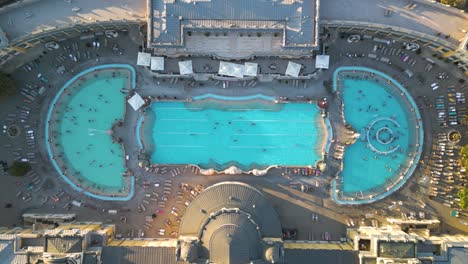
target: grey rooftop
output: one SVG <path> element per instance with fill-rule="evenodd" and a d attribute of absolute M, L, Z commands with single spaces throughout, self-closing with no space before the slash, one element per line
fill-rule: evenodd
<path fill-rule="evenodd" d="M 319 0 L 285 0 L 281 1 L 273 0 L 148 0 L 148 38 L 149 46 L 156 47 L 184 47 L 184 29 L 209 31 L 222 30 L 246 30 L 254 32 L 281 32 L 283 36 L 282 48 L 318 48 L 318 38 Z"/>

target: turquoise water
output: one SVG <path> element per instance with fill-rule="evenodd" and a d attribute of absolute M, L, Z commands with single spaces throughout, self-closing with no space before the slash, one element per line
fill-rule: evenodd
<path fill-rule="evenodd" d="M 352 145 L 346 148 L 342 174 L 345 193 L 375 191 L 391 181 L 395 181 L 400 175 L 404 174 L 409 165 L 410 160 L 414 159 L 415 143 L 415 120 L 408 112 L 410 111 L 397 90 L 393 87 L 387 86 L 383 79 L 377 80 L 370 77 L 360 78 L 346 77 L 343 73 L 340 84 L 342 96 L 344 103 L 344 114 L 346 122 L 350 125 L 360 134 L 360 138 Z"/>
<path fill-rule="evenodd" d="M 323 124 L 319 111 L 314 104 L 278 104 L 262 101 L 224 101 L 203 100 L 190 103 L 174 102 L 154 102 L 147 116 L 155 118 L 154 122 L 146 121 L 148 142 L 152 141 L 155 146 L 151 159 L 153 163 L 164 164 L 196 164 L 205 168 L 225 168 L 230 165 L 236 165 L 245 169 L 270 165 L 313 165 L 320 159 L 324 137 Z"/>
<path fill-rule="evenodd" d="M 129 71 L 123 70 L 110 69 L 91 72 L 71 84 L 57 102 L 51 116 L 50 143 L 55 159 L 59 165 L 62 172 L 79 186 L 106 192 L 119 192 L 125 185 L 122 175 L 125 171 L 123 153 L 120 144 L 113 142 L 110 129 L 115 122 L 123 118 L 125 106 L 125 95 L 121 93 L 120 89 L 125 88 L 129 89 Z"/>

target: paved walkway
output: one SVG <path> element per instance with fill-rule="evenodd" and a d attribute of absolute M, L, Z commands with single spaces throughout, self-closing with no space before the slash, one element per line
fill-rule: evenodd
<path fill-rule="evenodd" d="M 35 3 L 0 14 L 0 26 L 6 33 L 10 41 L 28 34 L 40 32 L 43 30 L 49 30 L 58 27 L 66 27 L 80 23 L 91 23 L 99 21 L 120 20 L 131 20 L 129 21 L 140 20 L 145 21 L 146 7 L 146 0 L 101 0 L 97 1 L 81 0 L 73 0 L 70 4 L 62 0 L 47 0 L 45 1 L 39 1 Z M 81 10 L 77 12 L 71 11 L 73 7 L 77 7 Z"/>
<path fill-rule="evenodd" d="M 405 28 L 432 35 L 435 35 L 440 32 L 445 35 L 450 35 L 450 41 L 458 44 L 465 35 L 463 31 L 468 29 L 468 15 L 457 9 L 447 7 L 434 3 L 428 3 L 424 1 L 411 1 L 415 3 L 412 8 L 408 8 L 408 1 L 400 0 L 362 0 L 358 1 L 336 0 L 331 0 L 327 1 L 321 1 L 321 20 L 343 20 L 376 23 Z M 384 16 L 385 9 L 389 9 L 393 11 L 392 15 L 388 17 Z"/>

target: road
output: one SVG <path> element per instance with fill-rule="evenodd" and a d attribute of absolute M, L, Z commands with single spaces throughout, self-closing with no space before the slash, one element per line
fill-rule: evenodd
<path fill-rule="evenodd" d="M 434 36 L 439 32 L 445 35 L 450 35 L 450 41 L 458 44 L 464 37 L 465 33 L 461 30 L 468 30 L 468 15 L 455 8 L 451 8 L 421 0 L 412 2 L 416 5 L 411 8 L 406 8 L 409 1 L 399 0 L 361 0 L 357 1 L 337 0 L 330 0 L 328 1 L 321 1 L 321 7 L 320 12 L 321 20 L 338 20 L 357 21 L 384 24 L 392 26 L 405 28 Z M 385 9 L 389 9 L 393 10 L 392 15 L 387 17 L 383 15 Z"/>
<path fill-rule="evenodd" d="M 408 1 L 398 0 L 362 0 L 358 1 L 338 0 L 322 0 L 321 5 L 321 20 L 343 20 L 369 22 L 401 27 L 433 35 L 439 32 L 451 36 L 450 41 L 458 44 L 465 35 L 464 30 L 468 29 L 468 15 L 456 9 L 430 3 L 426 3 L 422 0 L 414 1 L 416 5 L 412 8 L 406 8 Z M 34 3 L 21 8 L 10 10 L 0 15 L 0 26 L 7 34 L 10 41 L 34 32 L 39 32 L 44 29 L 49 29 L 79 23 L 86 23 L 98 21 L 115 20 L 145 20 L 146 12 L 146 0 L 105 0 L 97 1 L 75 0 L 70 4 L 62 0 L 49 0 Z M 389 8 L 393 10 L 392 16 L 384 17 L 384 8 Z M 77 12 L 72 11 L 73 6 L 82 9 Z"/>
<path fill-rule="evenodd" d="M 74 0 L 69 3 L 63 0 L 43 0 L 26 6 L 8 11 L 5 13 L 0 14 L 0 25 L 7 35 L 10 41 L 28 34 L 40 32 L 43 30 L 52 29 L 56 27 L 63 27 L 74 24 L 113 20 L 145 20 L 146 8 L 146 0 L 101 0 L 97 1 L 81 0 Z M 81 9 L 77 12 L 71 11 L 75 6 Z"/>

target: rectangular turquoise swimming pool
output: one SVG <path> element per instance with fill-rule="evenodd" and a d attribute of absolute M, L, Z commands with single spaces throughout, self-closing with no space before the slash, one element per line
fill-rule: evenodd
<path fill-rule="evenodd" d="M 153 163 L 162 164 L 195 164 L 205 168 L 223 169 L 231 165 L 235 165 L 244 169 L 258 168 L 270 165 L 278 165 L 301 166 L 313 165 L 320 159 L 326 136 L 323 121 L 315 104 L 304 103 L 290 104 L 276 104 L 272 102 L 258 101 L 224 101 L 202 100 L 190 103 L 176 102 L 154 102 L 148 112 L 145 122 L 148 127 L 144 137 L 145 145 L 154 145 L 151 159 Z"/>

